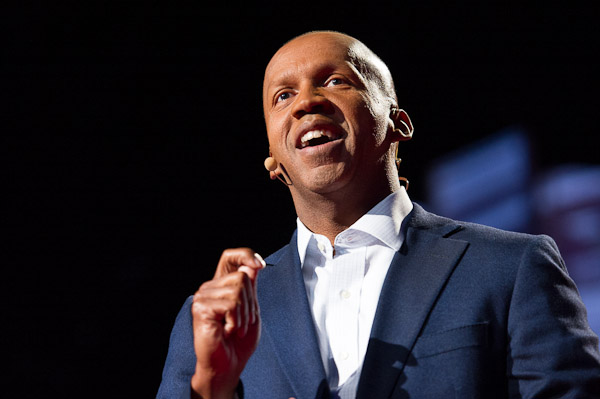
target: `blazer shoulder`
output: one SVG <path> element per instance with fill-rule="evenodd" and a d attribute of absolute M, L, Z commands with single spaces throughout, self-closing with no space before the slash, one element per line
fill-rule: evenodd
<path fill-rule="evenodd" d="M 473 245 L 493 246 L 497 248 L 505 246 L 514 247 L 549 247 L 554 250 L 557 250 L 556 244 L 552 238 L 544 234 L 536 235 L 527 233 L 505 230 L 476 223 L 452 219 L 434 214 L 425 210 L 415 203 L 412 218 L 408 226 L 419 229 L 437 230 L 446 238 L 451 238 L 464 240 L 469 242 Z"/>

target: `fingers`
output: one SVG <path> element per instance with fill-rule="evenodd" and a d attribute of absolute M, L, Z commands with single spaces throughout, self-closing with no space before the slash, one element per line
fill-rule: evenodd
<path fill-rule="evenodd" d="M 200 394 L 207 389 L 214 393 L 214 387 L 218 385 L 227 388 L 228 396 L 238 383 L 240 374 L 246 362 L 256 348 L 260 337 L 260 320 L 255 282 L 259 270 L 266 266 L 261 257 L 249 248 L 239 248 L 224 251 L 220 259 L 213 279 L 202 284 L 195 294 L 191 305 L 196 363 L 195 373 L 192 379 L 192 388 Z"/>
<path fill-rule="evenodd" d="M 262 257 L 248 248 L 238 248 L 225 250 L 220 259 L 213 279 L 204 283 L 195 294 L 193 300 L 192 311 L 195 325 L 200 327 L 199 333 L 205 332 L 207 337 L 215 337 L 220 334 L 227 338 L 234 332 L 240 337 L 244 337 L 250 327 L 255 325 L 259 319 L 259 312 L 255 281 L 258 271 L 266 266 Z"/>
<path fill-rule="evenodd" d="M 236 271 L 240 271 L 246 273 L 253 282 L 256 278 L 258 270 L 263 269 L 266 265 L 264 261 L 260 255 L 249 248 L 237 248 L 235 249 L 228 249 L 223 252 L 220 259 L 215 273 L 214 278 L 219 278 Z"/>
<path fill-rule="evenodd" d="M 248 276 L 242 272 L 234 272 L 218 280 L 212 280 L 203 284 L 193 297 L 193 315 L 201 321 L 211 324 L 216 321 L 217 325 L 211 325 L 212 330 L 221 326 L 226 337 L 235 331 L 242 337 L 246 334 L 249 326 L 255 323 L 258 317 L 258 306 L 255 295 L 255 290 Z"/>
<path fill-rule="evenodd" d="M 248 322 L 254 324 L 257 320 L 259 311 L 256 296 L 256 287 L 255 283 L 257 274 L 260 269 L 266 267 L 266 263 L 260 255 L 249 248 L 226 249 L 221 256 L 217 268 L 214 281 L 228 275 L 235 274 L 235 272 L 243 272 L 248 278 L 243 280 L 245 288 L 239 295 L 244 297 L 238 299 L 235 315 L 232 310 L 225 321 L 226 334 L 236 329 L 240 335 L 246 335 Z M 237 324 L 242 328 L 235 328 Z M 230 280 L 223 280 L 226 282 Z"/>

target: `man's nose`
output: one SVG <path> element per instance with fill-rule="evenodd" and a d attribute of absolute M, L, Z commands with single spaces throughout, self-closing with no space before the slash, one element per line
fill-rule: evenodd
<path fill-rule="evenodd" d="M 292 112 L 293 116 L 298 119 L 307 114 L 313 114 L 317 113 L 328 114 L 333 113 L 334 108 L 333 105 L 326 96 L 322 93 L 321 88 L 315 87 L 307 87 L 300 91 L 300 92 L 297 96 Z"/>

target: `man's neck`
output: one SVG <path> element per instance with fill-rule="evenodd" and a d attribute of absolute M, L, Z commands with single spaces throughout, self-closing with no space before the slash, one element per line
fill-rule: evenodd
<path fill-rule="evenodd" d="M 304 225 L 312 232 L 323 235 L 329 239 L 332 245 L 334 245 L 335 238 L 338 234 L 347 229 L 371 209 L 378 203 L 400 187 L 392 185 L 379 190 L 371 191 L 367 190 L 353 191 L 353 195 L 348 195 L 342 192 L 324 194 L 310 193 L 293 196 L 295 208 L 298 216 Z"/>

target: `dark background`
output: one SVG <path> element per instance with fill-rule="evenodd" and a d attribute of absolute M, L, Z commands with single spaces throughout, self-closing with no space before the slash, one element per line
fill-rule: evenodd
<path fill-rule="evenodd" d="M 3 13 L 2 76 L 2 140 L 0 148 L 5 205 L 2 211 L 4 326 L 8 333 L 5 385 L 22 397 L 153 397 L 158 387 L 172 323 L 184 299 L 211 275 L 223 248 L 248 245 L 265 256 L 287 242 L 295 226 L 295 214 L 285 186 L 270 180 L 262 165 L 268 151 L 261 104 L 262 73 L 270 57 L 284 41 L 312 29 L 337 29 L 360 38 L 388 64 L 395 79 L 401 106 L 410 113 L 415 127 L 414 140 L 402 145 L 403 174 L 411 180 L 410 196 L 417 201 L 426 201 L 423 180 L 430 161 L 506 127 L 519 124 L 529 133 L 538 169 L 569 162 L 598 163 L 597 20 L 592 9 L 567 2 L 526 6 L 519 2 L 466 2 L 448 6 L 446 2 L 347 3 L 305 2 L 269 3 L 145 2 L 70 2 L 52 6 L 25 1 Z"/>

